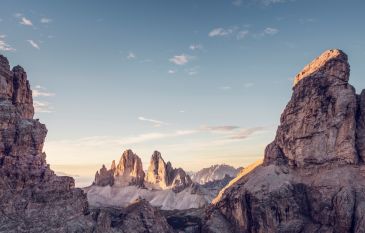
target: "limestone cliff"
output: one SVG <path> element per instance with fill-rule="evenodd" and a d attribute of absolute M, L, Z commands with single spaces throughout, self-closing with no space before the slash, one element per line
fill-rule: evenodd
<path fill-rule="evenodd" d="M 347 55 L 340 50 L 327 50 L 307 66 L 296 76 L 292 96 L 281 117 L 275 140 L 267 146 L 263 163 L 257 163 L 230 183 L 221 193 L 207 210 L 204 228 L 204 232 L 344 232 L 365 232 L 365 167 L 363 162 L 365 143 L 364 124 L 364 91 L 360 96 L 356 95 L 355 90 L 348 82 L 350 71 Z"/>

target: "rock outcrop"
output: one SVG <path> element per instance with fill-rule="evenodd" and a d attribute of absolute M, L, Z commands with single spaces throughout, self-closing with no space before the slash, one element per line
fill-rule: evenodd
<path fill-rule="evenodd" d="M 184 189 L 192 184 L 190 176 L 186 174 L 184 170 L 180 168 L 174 169 L 170 162 L 165 163 L 159 151 L 155 151 L 152 156 L 150 162 L 146 178 L 146 181 L 151 184 L 156 185 L 163 189 L 171 188 L 175 191 L 178 192 Z"/>
<path fill-rule="evenodd" d="M 86 196 L 81 189 L 74 188 L 74 178 L 56 176 L 45 160 L 46 155 L 43 151 L 43 146 L 47 131 L 46 127 L 37 120 L 33 119 L 34 112 L 32 94 L 26 73 L 22 67 L 16 66 L 11 71 L 8 60 L 0 54 L 0 210 L 0 232 L 91 232 L 92 221 L 87 217 L 88 207 Z"/>
<path fill-rule="evenodd" d="M 94 184 L 100 186 L 114 185 L 119 186 L 134 185 L 142 187 L 144 186 L 145 173 L 144 173 L 141 160 L 136 154 L 134 154 L 132 150 L 127 150 L 123 152 L 117 167 L 113 159 L 111 167 L 108 171 L 104 164 L 101 169 L 96 173 L 95 177 Z"/>
<path fill-rule="evenodd" d="M 231 166 L 224 164 L 217 164 L 206 168 L 204 168 L 195 173 L 191 176 L 192 181 L 203 185 L 204 184 L 206 183 L 224 179 L 228 176 L 233 178 L 243 169 L 242 167 L 238 168 L 237 169 Z"/>
<path fill-rule="evenodd" d="M 97 223 L 97 227 L 95 233 L 115 232 L 119 232 L 124 233 L 124 232 L 133 233 L 144 233 L 148 232 L 159 233 L 172 233 L 174 232 L 167 222 L 164 216 L 155 208 L 150 205 L 147 201 L 143 200 L 137 200 L 125 208 L 108 208 L 96 209 L 92 210 L 92 214 L 93 218 Z"/>
<path fill-rule="evenodd" d="M 303 69 L 296 77 L 293 89 L 293 94 L 281 117 L 275 140 L 267 146 L 263 163 L 259 162 L 246 171 L 245 170 L 223 190 L 206 212 L 206 216 L 203 228 L 205 232 L 342 232 L 365 232 L 365 169 L 363 157 L 365 145 L 364 124 L 364 94 L 357 96 L 353 87 L 348 83 L 350 71 L 347 56 L 340 50 L 328 50 Z"/>

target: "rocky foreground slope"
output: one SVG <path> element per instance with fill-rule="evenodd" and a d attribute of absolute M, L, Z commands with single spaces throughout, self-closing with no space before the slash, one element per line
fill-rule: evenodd
<path fill-rule="evenodd" d="M 43 150 L 43 145 L 47 132 L 46 127 L 37 120 L 33 118 L 34 112 L 32 94 L 26 73 L 22 67 L 17 66 L 10 70 L 9 62 L 4 56 L 0 55 L 0 232 L 8 233 L 35 232 L 122 232 L 173 232 L 164 217 L 154 208 L 144 201 L 138 200 L 123 210 L 107 209 L 89 209 L 86 194 L 80 189 L 74 188 L 74 179 L 66 176 L 56 176 L 45 160 L 46 156 Z"/>
<path fill-rule="evenodd" d="M 347 55 L 339 50 L 328 50 L 309 64 L 296 76 L 292 96 L 281 117 L 275 140 L 267 146 L 263 163 L 258 162 L 249 172 L 245 172 L 234 180 L 217 198 L 206 212 L 204 232 L 341 232 L 365 232 L 365 148 L 365 90 L 358 96 L 354 88 L 348 83 L 350 72 Z"/>

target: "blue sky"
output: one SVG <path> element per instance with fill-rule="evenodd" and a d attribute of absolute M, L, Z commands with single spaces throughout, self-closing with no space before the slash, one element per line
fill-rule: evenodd
<path fill-rule="evenodd" d="M 165 158 L 172 161 L 173 165 L 193 170 L 216 163 L 225 163 L 237 166 L 244 166 L 263 156 L 263 149 L 273 138 L 282 111 L 290 97 L 293 77 L 309 62 L 327 48 L 341 48 L 349 55 L 351 66 L 351 82 L 359 92 L 364 87 L 365 33 L 363 29 L 365 2 L 360 0 L 343 1 L 285 0 L 249 0 L 161 1 L 11 1 L 3 0 L 0 9 L 0 52 L 9 58 L 12 65 L 20 64 L 26 69 L 32 86 L 36 93 L 34 98 L 37 105 L 36 117 L 46 124 L 49 130 L 45 147 L 48 161 L 55 167 L 60 166 L 65 173 L 71 171 L 71 167 L 89 166 L 84 172 L 94 174 L 94 168 L 119 157 L 122 150 L 131 148 L 140 155 L 146 165 L 153 150 L 160 150 Z"/>

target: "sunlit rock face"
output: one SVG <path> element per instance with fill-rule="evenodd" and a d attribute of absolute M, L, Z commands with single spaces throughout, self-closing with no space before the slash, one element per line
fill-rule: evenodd
<path fill-rule="evenodd" d="M 94 184 L 100 186 L 114 185 L 119 186 L 123 186 L 134 185 L 142 187 L 144 186 L 144 182 L 145 174 L 143 170 L 141 159 L 135 154 L 134 154 L 132 150 L 127 150 L 123 152 L 123 153 L 117 166 L 113 159 L 111 167 L 108 171 L 104 164 L 101 169 L 96 173 L 95 177 Z"/>
<path fill-rule="evenodd" d="M 165 163 L 165 162 L 161 156 L 160 152 L 155 151 L 152 156 L 150 162 L 146 179 L 147 182 L 151 184 L 156 185 L 162 189 L 171 188 L 175 191 L 180 191 L 192 184 L 191 178 L 186 174 L 184 170 L 180 168 L 176 169 L 173 168 L 170 162 Z"/>
<path fill-rule="evenodd" d="M 96 174 L 94 184 L 85 188 L 90 205 L 94 207 L 117 206 L 127 206 L 132 203 L 136 199 L 141 198 L 147 200 L 151 205 L 165 210 L 180 209 L 200 208 L 207 205 L 213 197 L 207 190 L 201 191 L 201 187 L 195 186 L 191 180 L 190 176 L 181 168 L 173 168 L 170 162 L 165 163 L 159 151 L 155 151 L 151 157 L 150 163 L 146 177 L 142 167 L 141 159 L 130 150 L 126 150 L 123 154 L 118 165 L 113 161 L 110 169 L 106 169 L 104 165 Z"/>
<path fill-rule="evenodd" d="M 353 87 L 348 83 L 350 71 L 347 56 L 340 50 L 327 50 L 302 70 L 296 77 L 292 97 L 281 116 L 280 123 L 274 141 L 267 146 L 263 163 L 259 162 L 245 170 L 222 191 L 207 210 L 204 225 L 204 232 L 339 232 L 365 232 L 365 167 L 363 162 L 365 147 L 365 130 L 364 91 L 360 96 L 356 95 Z"/>
<path fill-rule="evenodd" d="M 8 60 L 0 54 L 0 210 L 0 232 L 91 232 L 91 219 L 84 215 L 88 212 L 88 205 L 86 197 L 82 190 L 74 188 L 74 178 L 56 176 L 45 160 L 46 156 L 42 149 L 47 132 L 46 126 L 33 118 L 34 112 L 32 94 L 26 73 L 22 67 L 16 66 L 11 71 Z"/>

